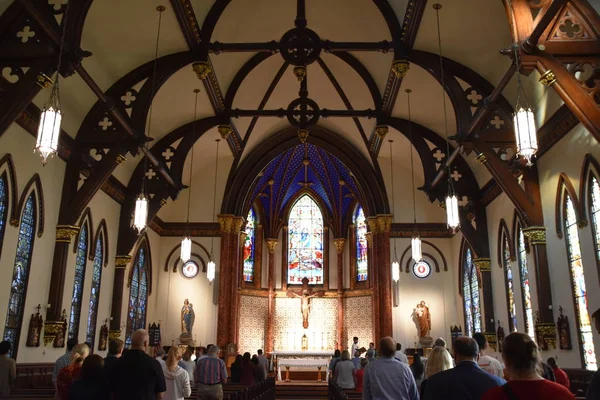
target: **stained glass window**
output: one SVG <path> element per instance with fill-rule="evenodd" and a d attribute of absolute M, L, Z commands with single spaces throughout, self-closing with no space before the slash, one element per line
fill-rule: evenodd
<path fill-rule="evenodd" d="M 518 232 L 519 236 L 518 241 L 518 256 L 521 285 L 521 291 L 524 315 L 524 319 L 525 331 L 530 337 L 535 339 L 533 315 L 531 297 L 531 293 L 528 270 L 527 256 L 524 236 L 522 231 L 519 227 Z"/>
<path fill-rule="evenodd" d="M 366 281 L 368 278 L 368 252 L 366 235 L 367 231 L 366 219 L 364 213 L 363 208 L 359 206 L 354 214 L 353 221 L 356 231 L 356 255 L 357 277 L 357 281 Z"/>
<path fill-rule="evenodd" d="M 600 263 L 600 185 L 598 179 L 593 175 L 590 182 L 590 195 L 591 199 L 590 203 L 591 209 L 590 211 L 595 244 L 596 250 L 597 262 Z"/>
<path fill-rule="evenodd" d="M 93 350 L 95 337 L 97 321 L 98 305 L 100 291 L 103 260 L 103 242 L 101 234 L 97 240 L 95 250 L 92 279 L 87 325 L 86 341 L 92 344 L 92 348 Z"/>
<path fill-rule="evenodd" d="M 571 197 L 565 192 L 564 215 L 565 235 L 569 265 L 570 267 L 572 288 L 575 300 L 575 306 L 577 313 L 577 319 L 585 368 L 589 370 L 597 370 L 597 366 L 591 325 L 588 310 L 587 293 L 581 256 L 580 241 L 575 211 Z"/>
<path fill-rule="evenodd" d="M 76 263 L 70 314 L 69 320 L 68 335 L 69 338 L 77 338 L 78 336 L 83 293 L 83 288 L 86 268 L 88 233 L 87 224 L 83 222 L 79 234 L 79 238 L 77 246 L 77 250 Z"/>
<path fill-rule="evenodd" d="M 243 250 L 243 276 L 245 282 L 253 282 L 254 276 L 255 245 L 255 214 L 252 207 L 248 213 L 245 231 L 246 233 L 244 245 Z"/>
<path fill-rule="evenodd" d="M 126 336 L 126 343 L 129 347 L 131 343 L 131 337 L 134 331 L 145 327 L 146 312 L 147 304 L 147 261 L 145 247 L 140 247 L 133 267 L 128 306 L 128 314 Z"/>
<path fill-rule="evenodd" d="M 11 342 L 13 348 L 9 353 L 9 357 L 16 358 L 16 353 L 18 348 L 20 332 L 24 310 L 28 279 L 34 240 L 35 222 L 36 216 L 35 210 L 36 206 L 33 192 L 28 198 L 25 204 L 20 225 L 10 293 L 8 308 L 6 316 L 3 340 Z"/>
<path fill-rule="evenodd" d="M 2 247 L 3 238 L 6 224 L 8 204 L 8 197 L 5 175 L 0 176 L 0 250 Z"/>
<path fill-rule="evenodd" d="M 479 283 L 477 269 L 474 264 L 473 261 L 471 249 L 467 247 L 463 262 L 463 301 L 465 316 L 465 333 L 469 336 L 476 332 L 481 332 L 481 321 L 480 300 Z"/>
<path fill-rule="evenodd" d="M 288 221 L 289 233 L 288 260 L 288 284 L 301 284 L 302 279 L 306 276 L 309 280 L 309 284 L 323 284 L 323 220 L 321 210 L 313 199 L 309 195 L 304 195 L 292 207 Z"/>
<path fill-rule="evenodd" d="M 503 256 L 503 266 L 505 273 L 505 287 L 507 295 L 509 326 L 511 332 L 517 331 L 517 319 L 515 299 L 513 277 L 512 267 L 509 243 L 507 237 L 503 236 L 502 248 Z"/>

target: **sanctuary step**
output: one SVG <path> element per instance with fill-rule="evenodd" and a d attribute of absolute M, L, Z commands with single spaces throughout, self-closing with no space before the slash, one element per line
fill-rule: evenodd
<path fill-rule="evenodd" d="M 322 400 L 328 399 L 328 390 L 326 382 L 319 384 L 312 380 L 308 381 L 299 380 L 288 383 L 284 382 L 277 382 L 276 387 L 276 400 L 311 400 L 315 399 Z"/>

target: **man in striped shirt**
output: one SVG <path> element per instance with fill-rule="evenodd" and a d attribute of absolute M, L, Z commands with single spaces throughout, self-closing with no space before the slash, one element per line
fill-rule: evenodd
<path fill-rule="evenodd" d="M 208 349 L 208 355 L 199 360 L 194 373 L 194 380 L 196 384 L 198 396 L 198 399 L 203 400 L 222 400 L 223 396 L 222 383 L 226 383 L 228 378 L 225 362 L 217 356 L 220 350 L 218 346 L 214 345 Z"/>

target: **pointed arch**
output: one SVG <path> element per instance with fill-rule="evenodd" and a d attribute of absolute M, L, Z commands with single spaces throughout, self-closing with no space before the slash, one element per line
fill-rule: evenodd
<path fill-rule="evenodd" d="M 106 266 L 107 250 L 106 252 L 107 240 L 107 233 L 105 220 L 103 219 L 95 233 L 92 251 L 93 255 L 92 259 L 93 263 L 92 279 L 91 283 L 87 321 L 86 337 L 86 341 L 91 344 L 91 352 L 94 348 L 97 324 L 98 311 L 101 289 L 102 269 Z"/>
<path fill-rule="evenodd" d="M 18 190 L 16 172 L 13 159 L 11 154 L 7 152 L 0 160 L 0 174 L 6 175 L 7 198 L 8 204 L 7 211 L 7 216 L 10 215 L 11 225 L 16 226 L 18 225 L 18 221 L 12 222 L 13 218 L 19 211 L 15 209 L 18 207 Z"/>
<path fill-rule="evenodd" d="M 576 205 L 569 191 L 565 187 L 562 199 L 562 212 L 565 236 L 564 236 L 570 275 L 569 273 L 573 299 L 573 305 L 576 317 L 579 348 L 583 367 L 589 370 L 596 370 L 597 368 L 591 321 L 588 311 L 588 303 L 585 277 L 580 245 L 579 226 Z"/>
<path fill-rule="evenodd" d="M 247 216 L 244 230 L 245 234 L 242 251 L 242 264 L 243 274 L 242 278 L 243 282 L 254 283 L 255 264 L 256 258 L 255 259 L 256 247 L 256 231 L 257 215 L 253 207 L 250 207 Z"/>
<path fill-rule="evenodd" d="M 589 218 L 591 220 L 590 212 L 589 211 L 591 206 L 590 203 L 591 199 L 590 194 L 589 182 L 592 176 L 600 177 L 600 164 L 593 155 L 588 153 L 585 155 L 580 176 L 580 185 L 579 198 L 581 202 L 582 216 L 583 219 Z"/>
<path fill-rule="evenodd" d="M 324 262 L 324 249 L 325 227 L 322 209 L 309 191 L 304 191 L 302 195 L 298 196 L 292 204 L 286 219 L 288 227 L 286 278 L 287 284 L 300 284 L 304 277 L 309 278 L 309 284 L 323 284 L 327 271 L 327 267 Z"/>
<path fill-rule="evenodd" d="M 524 332 L 527 333 L 530 337 L 535 338 L 532 299 L 532 290 L 529 275 L 529 266 L 527 256 L 529 251 L 528 244 L 522 230 L 523 222 L 515 209 L 515 211 L 513 222 L 513 240 L 516 246 L 516 257 L 519 268 L 519 275 L 521 294 L 521 299 L 524 319 L 523 323 L 524 327 Z"/>
<path fill-rule="evenodd" d="M 91 241 L 93 237 L 91 213 L 89 206 L 79 220 L 79 230 L 74 241 L 74 251 L 76 255 L 73 286 L 70 311 L 69 315 L 68 338 L 78 338 L 81 319 L 81 310 L 83 302 L 83 296 L 88 257 L 90 250 L 93 246 Z"/>
<path fill-rule="evenodd" d="M 517 331 L 517 325 L 516 300 L 514 288 L 514 277 L 512 260 L 514 262 L 514 251 L 511 251 L 513 241 L 509 232 L 508 228 L 504 219 L 501 219 L 499 224 L 498 241 L 498 262 L 504 273 L 504 279 L 506 295 L 508 319 L 509 323 L 509 328 L 511 332 Z"/>
<path fill-rule="evenodd" d="M 126 345 L 131 345 L 131 336 L 135 330 L 144 328 L 146 324 L 148 297 L 150 293 L 152 271 L 151 270 L 151 261 L 150 248 L 147 236 L 144 234 L 139 243 L 137 250 L 133 259 L 132 267 L 130 271 L 128 286 L 130 289 L 127 312 L 126 335 Z"/>
<path fill-rule="evenodd" d="M 422 246 L 427 245 L 431 247 L 436 252 L 438 257 L 441 259 L 444 272 L 448 272 L 448 266 L 447 261 L 443 253 L 438 246 L 431 242 L 427 240 L 421 239 Z M 400 265 L 403 265 L 404 257 L 408 254 L 412 247 L 408 245 L 403 252 L 400 258 Z M 439 273 L 440 271 L 439 264 L 436 257 L 430 256 L 434 263 L 436 271 L 434 272 Z M 411 264 L 411 257 L 408 257 L 406 264 L 408 268 Z M 410 272 L 410 270 L 406 270 L 406 274 Z"/>
<path fill-rule="evenodd" d="M 462 294 L 465 332 L 466 336 L 471 336 L 475 332 L 481 332 L 482 327 L 481 308 L 481 295 L 480 288 L 481 288 L 479 272 L 473 261 L 475 253 L 463 237 L 461 248 L 461 255 L 459 269 L 460 294 Z"/>
<path fill-rule="evenodd" d="M 352 215 L 352 222 L 354 226 L 354 238 L 353 236 L 354 246 L 350 247 L 356 249 L 355 259 L 356 265 L 356 275 L 350 279 L 356 279 L 357 282 L 363 282 L 368 280 L 369 276 L 369 263 L 367 239 L 367 220 L 362 206 L 358 202 Z"/>
<path fill-rule="evenodd" d="M 84 211 L 79 219 L 78 225 L 82 228 L 84 223 L 87 223 L 88 232 L 87 251 L 86 257 L 93 261 L 94 255 L 93 256 L 94 243 L 94 235 L 92 235 L 93 229 L 94 224 L 93 223 L 90 207 L 87 207 Z M 78 248 L 79 237 L 81 233 L 81 228 L 75 238 L 73 246 L 73 253 L 76 253 Z"/>
<path fill-rule="evenodd" d="M 19 346 L 20 335 L 25 308 L 27 291 L 34 245 L 38 208 L 36 203 L 40 201 L 36 194 L 39 196 L 39 192 L 33 190 L 24 201 L 22 209 L 20 209 L 20 218 L 18 223 L 19 229 L 19 233 L 11 283 L 10 294 L 3 336 L 3 340 L 12 342 L 12 348 L 9 353 L 9 356 L 16 359 Z"/>
<path fill-rule="evenodd" d="M 103 267 L 106 267 L 108 264 L 109 244 L 108 231 L 106 221 L 105 219 L 102 219 L 97 229 L 93 239 L 93 247 L 91 253 L 94 256 L 90 259 L 94 261 L 97 250 L 98 239 L 102 236 L 102 251 Z"/>
<path fill-rule="evenodd" d="M 37 236 L 41 237 L 44 230 L 44 222 L 45 218 L 44 211 L 44 198 L 42 185 L 40 177 L 38 173 L 35 173 L 26 185 L 21 195 L 16 209 L 12 208 L 18 212 L 23 209 L 29 195 L 32 191 L 35 191 L 37 199 L 36 205 L 37 207 L 36 213 L 37 217 Z M 18 227 L 19 215 L 13 214 L 11 221 L 11 225 Z"/>
<path fill-rule="evenodd" d="M 590 154 L 586 154 L 582 168 L 580 190 L 580 198 L 582 203 L 583 211 L 587 213 L 588 219 L 591 223 L 592 233 L 599 281 L 600 283 L 600 165 L 596 159 Z"/>
<path fill-rule="evenodd" d="M 181 241 L 175 246 L 173 247 L 166 258 L 164 266 L 164 272 L 169 272 L 169 265 L 171 262 L 173 256 L 181 247 Z M 199 247 L 204 253 L 207 259 L 210 259 L 210 253 L 208 249 L 203 245 L 197 241 L 192 239 L 192 250 L 194 245 L 195 246 Z M 181 258 L 177 257 L 173 259 L 173 272 L 177 272 L 177 267 L 180 263 L 180 259 Z M 198 258 L 204 262 L 204 258 L 198 255 Z"/>
<path fill-rule="evenodd" d="M 144 263 L 147 273 L 147 283 L 148 295 L 152 294 L 152 262 L 150 242 L 146 231 L 140 237 L 135 248 L 134 254 L 139 254 L 141 248 L 143 249 L 146 256 Z M 133 276 L 133 268 L 131 268 L 129 274 L 127 287 L 131 287 Z M 198 243 L 193 241 L 192 241 L 193 244 Z"/>
<path fill-rule="evenodd" d="M 559 177 L 556 194 L 555 209 L 555 217 L 556 233 L 559 238 L 563 238 L 563 233 L 562 229 L 563 225 L 561 215 L 562 217 L 563 204 L 566 192 L 568 194 L 573 204 L 576 219 L 578 226 L 586 226 L 588 222 L 582 219 L 581 206 L 579 198 L 569 177 L 562 172 Z"/>

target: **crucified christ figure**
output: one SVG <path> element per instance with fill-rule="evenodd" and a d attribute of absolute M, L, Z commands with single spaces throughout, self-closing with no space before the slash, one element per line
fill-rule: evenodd
<path fill-rule="evenodd" d="M 303 319 L 303 328 L 306 329 L 309 327 L 308 320 L 310 312 L 311 305 L 310 304 L 310 299 L 314 297 L 320 297 L 324 295 L 325 291 L 321 290 L 313 293 L 308 287 L 308 278 L 304 277 L 302 281 L 303 289 L 298 293 L 292 290 L 287 290 L 287 297 L 294 298 L 296 297 L 301 299 L 301 311 Z"/>

